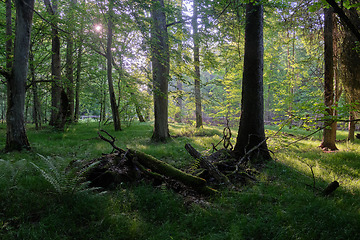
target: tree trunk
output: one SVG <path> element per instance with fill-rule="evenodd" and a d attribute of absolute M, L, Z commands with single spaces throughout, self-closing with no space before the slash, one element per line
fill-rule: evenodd
<path fill-rule="evenodd" d="M 247 3 L 246 8 L 245 45 L 244 67 L 243 79 L 240 123 L 238 133 L 237 141 L 234 150 L 235 155 L 239 160 L 248 151 L 262 142 L 261 146 L 258 151 L 255 151 L 249 156 L 251 160 L 265 161 L 271 159 L 265 139 L 264 122 L 264 111 L 263 88 L 263 13 L 263 7 L 258 0 L 253 3 Z"/>
<path fill-rule="evenodd" d="M 81 71 L 82 67 L 81 63 L 82 59 L 83 43 L 83 40 L 81 36 L 80 39 L 78 48 L 77 63 L 76 77 L 75 86 L 76 84 L 75 93 L 75 113 L 74 120 L 76 122 L 78 122 L 80 115 L 80 93 L 81 75 Z"/>
<path fill-rule="evenodd" d="M 177 112 L 176 112 L 174 117 L 176 122 L 179 123 L 183 122 L 182 121 L 183 109 L 183 103 L 182 96 L 181 96 L 180 96 L 176 98 L 176 102 Z M 177 91 L 179 91 L 181 95 L 183 88 L 182 79 L 179 78 L 177 81 Z"/>
<path fill-rule="evenodd" d="M 202 127 L 203 123 L 202 122 L 202 114 L 201 97 L 201 93 L 200 89 L 201 87 L 200 62 L 199 45 L 198 24 L 197 20 L 198 20 L 198 4 L 197 0 L 194 0 L 193 12 L 192 25 L 193 29 L 194 53 L 194 79 L 195 85 L 194 83 L 195 103 L 196 111 L 195 109 L 196 124 L 196 128 L 198 128 Z"/>
<path fill-rule="evenodd" d="M 70 31 L 71 34 L 67 35 L 67 40 L 66 38 L 67 43 L 66 56 L 66 88 L 68 97 L 69 105 L 69 118 L 68 120 L 70 123 L 74 121 L 74 92 L 74 81 L 73 52 L 73 31 Z M 72 14 L 69 14 L 71 15 L 67 17 L 70 19 L 72 18 Z M 73 4 L 69 5 L 73 7 Z"/>
<path fill-rule="evenodd" d="M 110 100 L 115 131 L 117 131 L 121 130 L 121 126 L 118 108 L 116 101 L 116 99 L 114 89 L 112 75 L 112 53 L 111 46 L 112 48 L 113 26 L 112 22 L 113 10 L 113 0 L 109 1 L 108 23 L 107 45 L 107 51 L 106 55 L 107 61 L 107 75 L 109 90 Z"/>
<path fill-rule="evenodd" d="M 151 43 L 153 79 L 154 116 L 155 117 L 154 124 L 154 131 L 151 139 L 156 142 L 165 141 L 170 137 L 168 126 L 168 83 L 170 63 L 169 54 L 169 43 L 166 22 L 166 18 L 164 10 L 164 0 L 152 0 L 151 14 L 152 16 Z"/>
<path fill-rule="evenodd" d="M 34 58 L 32 49 L 31 51 L 30 49 L 30 71 L 32 84 L 33 102 L 33 121 L 35 125 L 35 129 L 38 130 L 41 126 L 41 108 L 39 99 L 38 95 L 38 91 L 35 74 Z M 29 47 L 32 48 L 32 45 Z"/>
<path fill-rule="evenodd" d="M 12 50 L 13 46 L 12 39 L 12 17 L 11 0 L 6 0 L 6 40 L 5 44 L 6 58 L 6 71 L 10 71 L 12 66 Z"/>
<path fill-rule="evenodd" d="M 56 29 L 57 24 L 54 21 L 52 24 L 52 54 L 51 73 L 52 77 L 51 96 L 51 113 L 49 125 L 53 126 L 57 126 L 59 123 L 59 115 L 61 96 L 61 69 L 60 46 L 60 40 L 57 27 Z M 44 0 L 45 5 L 48 12 L 55 19 L 56 15 L 57 7 L 58 0 L 54 0 L 52 5 L 49 0 Z"/>
<path fill-rule="evenodd" d="M 7 133 L 5 151 L 11 151 L 16 150 L 29 149 L 30 145 L 25 131 L 24 114 L 25 95 L 26 91 L 25 87 L 27 78 L 30 43 L 30 37 L 33 14 L 34 0 L 15 0 L 16 12 L 16 26 L 15 35 L 14 58 L 10 79 L 8 79 L 7 88 L 8 106 L 6 120 L 7 118 Z"/>
<path fill-rule="evenodd" d="M 324 9 L 325 20 L 324 25 L 324 43 L 325 47 L 324 58 L 325 63 L 324 82 L 324 101 L 326 108 L 326 113 L 325 118 L 327 119 L 325 122 L 325 127 L 323 131 L 323 138 L 320 148 L 332 150 L 338 150 L 335 144 L 336 136 L 336 123 L 333 119 L 334 115 L 334 66 L 333 35 L 333 8 Z"/>
<path fill-rule="evenodd" d="M 350 111 L 349 116 L 348 133 L 348 137 L 347 139 L 352 142 L 353 142 L 355 138 L 354 139 L 355 131 L 355 126 L 356 122 L 353 120 L 355 120 L 355 116 L 354 111 Z"/>

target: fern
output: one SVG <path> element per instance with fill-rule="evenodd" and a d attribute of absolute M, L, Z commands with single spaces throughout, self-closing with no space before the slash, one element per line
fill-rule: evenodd
<path fill-rule="evenodd" d="M 31 163 L 41 174 L 47 182 L 49 182 L 57 193 L 62 195 L 65 194 L 69 194 L 73 195 L 79 193 L 90 192 L 101 189 L 97 187 L 89 187 L 90 182 L 86 180 L 84 176 L 88 171 L 100 162 L 95 162 L 87 166 L 80 169 L 76 168 L 73 168 L 69 171 L 64 171 L 60 169 L 55 166 L 52 159 L 48 157 L 48 158 L 38 154 L 42 158 L 46 164 L 46 168 L 42 168 L 32 162 Z"/>

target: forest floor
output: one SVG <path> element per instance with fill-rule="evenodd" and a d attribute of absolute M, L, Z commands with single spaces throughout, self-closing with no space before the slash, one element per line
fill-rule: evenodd
<path fill-rule="evenodd" d="M 57 132 L 49 127 L 36 131 L 30 124 L 26 129 L 33 150 L 13 153 L 0 153 L 0 239 L 132 239 L 136 240 L 147 239 L 161 240 L 172 239 L 304 239 L 360 239 L 360 140 L 350 143 L 342 141 L 337 142 L 338 152 L 324 152 L 319 149 L 321 135 L 316 134 L 304 140 L 296 141 L 312 132 L 299 129 L 285 129 L 275 135 L 279 127 L 273 126 L 267 127 L 268 145 L 273 154 L 274 161 L 269 162 L 257 176 L 258 182 L 243 187 L 237 191 L 223 189 L 219 195 L 194 201 L 190 201 L 163 186 L 154 187 L 148 183 L 128 184 L 120 184 L 110 191 L 93 190 L 85 185 L 77 185 L 77 179 L 66 168 L 71 161 L 76 160 L 100 158 L 102 154 L 112 152 L 112 146 L 98 138 L 99 125 L 95 123 L 83 123 L 69 126 L 65 132 Z M 100 126 L 117 138 L 116 145 L 123 149 L 130 148 L 142 151 L 181 169 L 189 168 L 195 161 L 185 150 L 184 145 L 189 143 L 205 155 L 211 153 L 212 143 L 217 144 L 222 137 L 223 127 L 205 127 L 199 130 L 180 124 L 170 124 L 170 134 L 179 136 L 165 144 L 155 144 L 150 142 L 153 126 L 149 123 L 134 123 L 122 131 L 114 132 L 111 126 Z M 330 195 L 325 197 L 319 193 L 333 180 L 340 182 L 340 187 Z M 5 124 L 0 124 L 0 149 L 4 149 L 6 128 Z M 346 133 L 338 131 L 338 140 L 346 139 Z M 234 145 L 237 130 L 232 128 Z"/>

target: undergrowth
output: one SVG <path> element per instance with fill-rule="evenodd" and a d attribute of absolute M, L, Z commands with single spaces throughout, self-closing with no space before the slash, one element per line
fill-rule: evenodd
<path fill-rule="evenodd" d="M 338 144 L 339 152 L 325 153 L 319 149 L 321 135 L 315 135 L 303 140 L 298 140 L 311 132 L 295 129 L 285 129 L 276 135 L 277 130 L 274 126 L 267 129 L 267 135 L 271 137 L 268 142 L 269 147 L 273 152 L 274 161 L 269 162 L 257 177 L 259 181 L 253 185 L 245 186 L 239 191 L 223 191 L 221 195 L 196 201 L 182 197 L 173 192 L 163 188 L 155 188 L 144 183 L 136 185 L 124 184 L 120 185 L 114 190 L 103 193 L 98 189 L 91 189 L 77 174 L 66 169 L 71 161 L 97 158 L 112 151 L 111 146 L 98 138 L 97 133 L 99 125 L 94 122 L 69 126 L 64 132 L 57 132 L 48 127 L 35 131 L 32 127 L 28 127 L 28 136 L 32 146 L 31 151 L 0 154 L 0 239 L 178 239 L 347 239 L 360 239 L 360 204 L 358 200 L 360 195 L 360 151 L 358 139 L 353 143 L 343 142 Z M 134 148 L 150 154 L 179 168 L 187 168 L 195 162 L 184 148 L 185 143 L 190 143 L 197 149 L 205 154 L 211 153 L 212 144 L 216 144 L 222 139 L 222 128 L 208 127 L 194 129 L 182 124 L 170 124 L 170 133 L 174 138 L 166 144 L 157 144 L 150 142 L 152 125 L 148 123 L 136 123 L 120 132 L 112 132 L 112 126 L 101 126 L 117 138 L 116 145 L 122 148 Z M 339 181 L 340 186 L 331 196 L 323 197 L 319 192 L 334 180 Z M 5 126 L 0 124 L 0 148 L 4 148 L 5 138 Z M 236 130 L 232 128 L 233 132 L 232 142 L 235 142 Z M 339 132 L 339 139 L 346 134 Z"/>

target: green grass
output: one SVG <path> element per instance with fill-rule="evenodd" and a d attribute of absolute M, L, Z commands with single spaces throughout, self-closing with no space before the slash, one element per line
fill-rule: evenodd
<path fill-rule="evenodd" d="M 266 166 L 258 177 L 259 183 L 244 187 L 240 192 L 224 191 L 221 195 L 193 204 L 188 204 L 186 199 L 168 190 L 144 184 L 136 185 L 123 184 L 113 191 L 104 193 L 84 191 L 63 191 L 57 191 L 32 163 L 51 175 L 57 173 L 65 178 L 66 174 L 64 170 L 70 161 L 80 159 L 93 159 L 111 151 L 112 147 L 97 137 L 98 124 L 94 123 L 72 125 L 62 133 L 47 127 L 36 132 L 32 126 L 28 126 L 28 136 L 32 146 L 31 151 L 0 154 L 0 239 L 152 239 L 156 240 L 171 239 L 293 239 L 360 239 L 360 148 L 358 139 L 353 143 L 338 143 L 339 152 L 333 153 L 323 153 L 319 148 L 321 135 L 315 134 L 309 139 L 290 144 L 310 132 L 299 129 L 283 130 L 296 136 L 280 134 L 273 136 L 278 129 L 274 126 L 267 128 L 267 134 L 271 137 L 268 142 L 269 148 L 274 151 L 274 160 Z M 190 166 L 194 161 L 184 148 L 185 143 L 190 143 L 197 149 L 207 154 L 211 148 L 211 143 L 218 144 L 222 135 L 222 128 L 208 127 L 198 130 L 182 124 L 170 124 L 170 134 L 180 136 L 164 144 L 155 144 L 150 142 L 152 127 L 151 123 L 136 123 L 120 132 L 114 132 L 111 125 L 102 127 L 117 138 L 116 145 L 122 148 L 134 148 L 152 155 L 181 169 Z M 340 188 L 327 198 L 312 189 L 313 179 L 309 165 L 313 169 L 317 188 L 321 189 L 334 180 L 340 181 Z M 0 148 L 4 148 L 6 126 L 0 124 Z M 339 139 L 346 138 L 346 133 L 339 131 Z M 237 131 L 232 128 L 234 144 Z M 50 166 L 43 157 L 51 161 Z"/>

